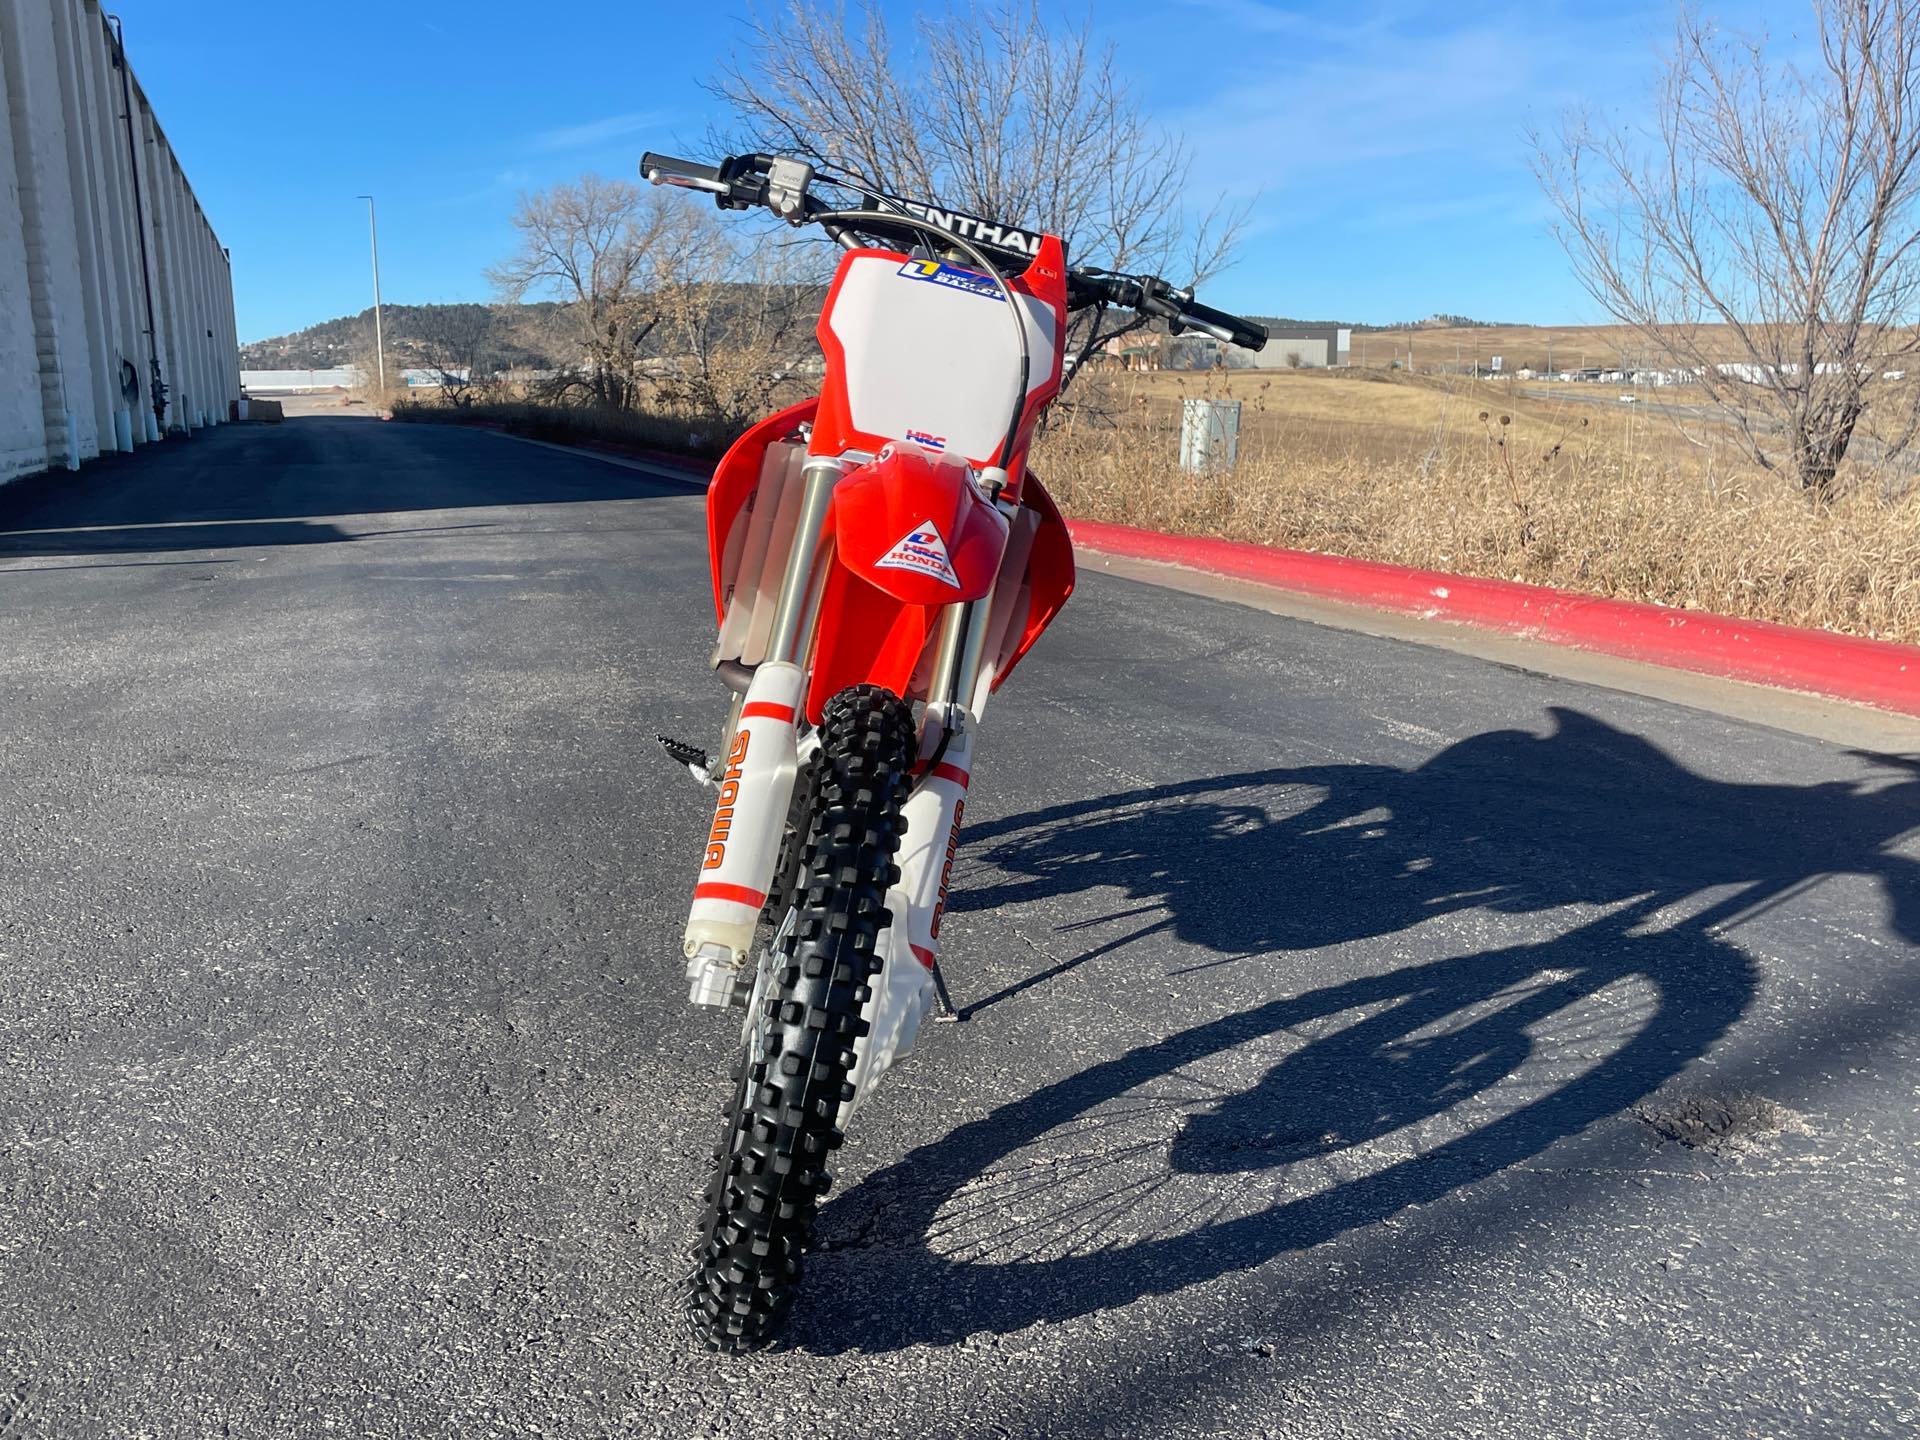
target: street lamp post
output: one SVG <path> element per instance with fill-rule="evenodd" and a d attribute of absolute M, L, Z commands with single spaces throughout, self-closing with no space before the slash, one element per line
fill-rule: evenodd
<path fill-rule="evenodd" d="M 377 229 L 374 197 L 370 195 L 360 195 L 368 204 L 374 295 L 376 338 L 376 357 L 380 392 L 384 396 L 386 390 L 378 257 Z"/>

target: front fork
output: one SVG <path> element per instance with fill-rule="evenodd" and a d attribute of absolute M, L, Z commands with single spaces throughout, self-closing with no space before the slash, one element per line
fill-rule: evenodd
<path fill-rule="evenodd" d="M 801 512 L 776 606 L 767 653 L 736 710 L 718 780 L 719 793 L 683 941 L 692 1001 L 723 1008 L 737 1001 L 753 977 L 747 969 L 757 924 L 774 879 L 800 764 L 798 726 L 806 688 L 806 674 L 830 557 L 825 524 L 834 485 L 849 466 L 834 458 L 815 457 L 805 466 Z M 908 1050 L 935 993 L 938 943 L 970 775 L 974 723 L 968 708 L 979 680 L 992 595 L 946 608 L 937 638 L 920 750 L 923 773 L 905 805 L 899 880 L 887 891 L 892 923 L 880 942 L 883 970 L 871 1008 L 869 1034 L 857 1046 L 856 1093 Z"/>
<path fill-rule="evenodd" d="M 868 1032 L 854 1042 L 853 1095 L 843 1103 L 835 1123 L 843 1129 L 883 1073 L 911 1053 L 922 1021 L 938 1002 L 949 1020 L 938 970 L 939 937 L 949 893 L 970 778 L 974 724 L 961 705 L 928 705 L 923 742 L 924 773 L 904 806 L 904 838 L 898 858 L 899 877 L 886 896 L 891 922 L 877 944 L 883 967 L 867 1014 Z"/>
<path fill-rule="evenodd" d="M 766 659 L 759 664 L 735 715 L 718 776 L 719 792 L 682 944 L 693 1003 L 724 1008 L 734 1002 L 749 955 L 758 919 L 774 877 L 799 766 L 798 725 L 805 692 L 805 669 L 828 567 L 823 540 L 833 487 L 849 466 L 833 457 L 814 457 L 804 467 L 801 511 L 775 608 Z"/>

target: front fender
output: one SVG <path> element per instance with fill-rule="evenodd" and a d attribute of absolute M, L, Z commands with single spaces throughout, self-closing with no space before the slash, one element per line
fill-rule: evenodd
<path fill-rule="evenodd" d="M 927 449 L 909 440 L 887 444 L 872 461 L 842 480 L 834 491 L 830 521 L 839 562 L 875 588 L 905 603 L 934 606 L 979 599 L 991 591 L 1006 546 L 1009 523 L 980 492 L 964 458 Z"/>
<path fill-rule="evenodd" d="M 920 661 L 944 605 L 981 599 L 992 591 L 1007 543 L 1009 524 L 979 491 L 963 459 L 934 452 L 912 442 L 895 442 L 837 484 L 828 520 L 834 543 L 817 629 L 806 713 L 817 723 L 828 698 L 847 686 L 868 682 L 910 697 Z"/>

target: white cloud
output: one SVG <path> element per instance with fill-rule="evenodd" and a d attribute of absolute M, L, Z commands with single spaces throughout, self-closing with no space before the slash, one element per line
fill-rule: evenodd
<path fill-rule="evenodd" d="M 1246 0 L 1183 0 L 1217 25 L 1216 46 L 1242 59 L 1220 87 L 1169 116 L 1194 147 L 1194 192 L 1259 196 L 1253 219 L 1256 231 L 1287 231 L 1297 227 L 1539 224 L 1524 135 L 1529 120 L 1551 122 L 1567 105 L 1584 101 L 1610 108 L 1637 93 L 1650 76 L 1657 24 L 1636 24 L 1636 0 L 1599 16 L 1572 4 L 1489 5 L 1465 11 L 1449 5 L 1405 4 L 1362 7 L 1363 21 L 1332 26 L 1319 14 Z"/>
<path fill-rule="evenodd" d="M 659 123 L 659 116 L 652 112 L 627 112 L 573 125 L 559 127 L 540 132 L 530 137 L 523 148 L 534 153 L 553 153 L 584 149 L 625 138 Z"/>

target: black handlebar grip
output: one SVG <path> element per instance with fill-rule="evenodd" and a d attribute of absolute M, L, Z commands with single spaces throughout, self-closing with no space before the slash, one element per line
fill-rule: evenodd
<path fill-rule="evenodd" d="M 642 176 L 650 179 L 654 171 L 701 181 L 718 182 L 722 176 L 718 167 L 646 151 L 641 158 L 639 168 Z"/>
<path fill-rule="evenodd" d="M 1192 301 L 1181 305 L 1182 316 L 1225 330 L 1231 335 L 1234 344 L 1251 351 L 1260 351 L 1269 337 L 1266 327 L 1225 312 Z"/>

